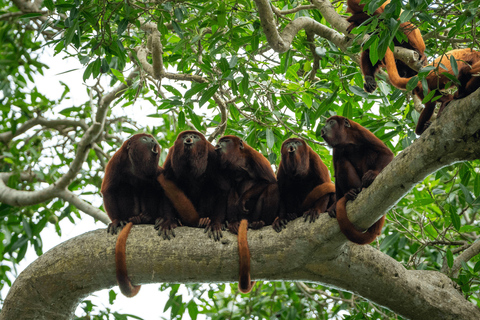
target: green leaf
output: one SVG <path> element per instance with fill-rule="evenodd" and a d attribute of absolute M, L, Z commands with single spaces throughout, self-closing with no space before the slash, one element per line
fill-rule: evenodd
<path fill-rule="evenodd" d="M 53 11 L 55 7 L 53 1 L 54 0 L 44 0 L 43 4 L 47 7 L 48 10 Z"/>
<path fill-rule="evenodd" d="M 199 104 L 200 108 L 204 104 L 215 94 L 219 87 L 219 85 L 213 85 L 213 86 L 206 90 L 204 94 L 202 96 L 199 101 Z"/>
<path fill-rule="evenodd" d="M 177 22 L 176 21 L 172 21 L 172 25 L 175 32 L 182 40 L 184 38 L 182 29 L 181 28 Z"/>
<path fill-rule="evenodd" d="M 475 201 L 474 200 L 469 190 L 461 183 L 460 182 L 459 186 L 463 193 L 465 197 L 465 201 L 469 204 L 471 204 Z M 458 231 L 458 228 L 457 229 Z"/>
<path fill-rule="evenodd" d="M 190 89 L 184 94 L 184 99 L 187 100 L 189 99 L 196 94 L 203 90 L 207 88 L 209 84 L 207 83 L 194 83 Z"/>
<path fill-rule="evenodd" d="M 280 97 L 283 103 L 291 110 L 295 110 L 295 104 L 293 100 L 290 95 L 291 94 L 281 94 Z"/>
<path fill-rule="evenodd" d="M 309 93 L 305 92 L 302 95 L 302 100 L 309 109 L 312 107 L 312 97 Z"/>
<path fill-rule="evenodd" d="M 451 210 L 450 215 L 454 228 L 457 230 L 459 230 L 461 226 L 460 219 L 459 215 L 456 212 L 452 211 Z"/>
<path fill-rule="evenodd" d="M 453 267 L 454 260 L 452 251 L 449 249 L 447 249 L 446 255 L 448 267 L 451 268 Z"/>

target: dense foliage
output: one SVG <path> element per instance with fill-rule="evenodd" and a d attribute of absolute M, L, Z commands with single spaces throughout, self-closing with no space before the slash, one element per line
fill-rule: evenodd
<path fill-rule="evenodd" d="M 0 288 L 11 285 L 16 276 L 15 268 L 31 248 L 42 255 L 42 232 L 48 222 L 55 224 L 58 234 L 62 232 L 58 222 L 68 218 L 72 224 L 88 215 L 98 215 L 99 190 L 106 162 L 123 140 L 133 133 L 147 131 L 156 136 L 163 149 L 163 157 L 180 131 L 193 128 L 207 134 L 213 140 L 223 134 L 236 134 L 263 153 L 273 165 L 278 165 L 281 142 L 292 135 L 307 139 L 333 173 L 330 154 L 319 134 L 323 120 L 335 113 L 352 118 L 373 132 L 398 154 L 416 139 L 414 128 L 419 115 L 410 94 L 394 88 L 384 81 L 379 81 L 379 88 L 371 95 L 363 91 L 363 79 L 357 62 L 362 43 L 371 49 L 373 62 L 381 58 L 393 38 L 399 18 L 412 21 L 424 34 L 429 60 L 453 48 L 479 48 L 477 40 L 480 0 L 466 1 L 394 0 L 381 19 L 374 18 L 369 26 L 358 28 L 343 49 L 333 38 L 323 38 L 300 30 L 285 53 L 276 52 L 267 41 L 254 0 L 147 1 L 49 0 L 42 1 L 0 0 L 0 172 L 5 185 L 0 185 L 0 196 L 4 190 L 45 191 L 43 195 L 13 205 L 2 200 L 0 207 Z M 389 212 L 383 234 L 374 245 L 409 268 L 437 270 L 452 276 L 468 299 L 480 306 L 479 285 L 480 255 L 462 263 L 460 273 L 451 271 L 455 258 L 479 238 L 478 215 L 480 204 L 480 160 L 445 167 L 427 178 L 409 193 Z M 161 290 L 170 290 L 170 298 L 165 306 L 173 319 L 187 313 L 195 320 L 200 313 L 214 319 L 235 319 L 243 317 L 295 319 L 344 317 L 351 319 L 398 318 L 395 314 L 354 295 L 315 284 L 258 283 L 251 295 L 239 295 L 235 286 L 208 284 L 186 286 L 187 296 L 178 292 L 179 285 L 162 285 Z M 35 77 L 50 67 L 42 62 L 42 55 L 53 50 L 57 59 L 78 60 L 83 66 L 83 86 L 91 98 L 77 104 L 68 102 L 72 95 L 67 85 L 52 98 L 37 89 Z M 309 18 L 333 30 L 339 27 L 326 20 L 322 5 L 328 1 L 272 1 L 279 32 L 297 18 Z M 139 110 L 142 105 L 149 105 L 155 125 L 147 127 L 136 119 L 118 115 L 121 108 Z M 85 154 L 78 144 L 98 121 L 100 110 L 104 110 L 103 127 Z M 70 171 L 75 174 L 64 181 L 69 192 L 77 197 L 71 202 L 51 188 Z M 87 301 L 81 306 L 92 318 L 107 319 L 111 313 L 97 310 Z M 345 2 L 332 3 L 340 21 L 347 16 Z M 383 1 L 367 1 L 372 9 Z"/>

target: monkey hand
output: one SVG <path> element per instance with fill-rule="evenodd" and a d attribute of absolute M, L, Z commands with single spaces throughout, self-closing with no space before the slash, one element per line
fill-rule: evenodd
<path fill-rule="evenodd" d="M 261 220 L 257 221 L 256 221 L 249 223 L 249 227 L 252 229 L 258 229 L 262 228 L 265 224 L 265 222 Z"/>
<path fill-rule="evenodd" d="M 369 170 L 363 175 L 362 180 L 362 187 L 365 188 L 369 187 L 375 179 L 379 173 L 378 171 L 374 170 Z"/>
<path fill-rule="evenodd" d="M 276 217 L 272 224 L 273 229 L 277 232 L 281 232 L 282 230 L 286 228 L 288 221 L 288 219 L 277 217 Z"/>
<path fill-rule="evenodd" d="M 238 234 L 238 229 L 240 225 L 240 221 L 235 221 L 237 222 L 231 222 L 227 224 L 227 226 L 228 230 L 234 234 Z"/>
<path fill-rule="evenodd" d="M 133 223 L 134 224 L 148 224 L 152 223 L 153 220 L 151 216 L 147 214 L 141 213 L 140 215 L 129 218 L 129 220 L 128 221 Z"/>
<path fill-rule="evenodd" d="M 369 75 L 366 75 L 364 78 L 365 83 L 364 84 L 364 91 L 370 93 L 374 92 L 377 87 L 377 82 L 376 84 L 375 78 Z"/>
<path fill-rule="evenodd" d="M 313 208 L 307 211 L 303 214 L 304 220 L 306 222 L 312 223 L 316 221 L 320 215 L 320 214 L 319 210 Z"/>
<path fill-rule="evenodd" d="M 124 227 L 127 223 L 126 221 L 122 220 L 115 219 L 108 225 L 107 229 L 107 233 L 114 235 Z"/>
<path fill-rule="evenodd" d="M 160 218 L 159 218 L 155 221 L 155 225 L 154 228 L 158 231 L 158 235 L 162 237 L 165 240 L 169 240 L 176 236 L 175 235 L 174 229 L 179 225 L 175 220 Z"/>

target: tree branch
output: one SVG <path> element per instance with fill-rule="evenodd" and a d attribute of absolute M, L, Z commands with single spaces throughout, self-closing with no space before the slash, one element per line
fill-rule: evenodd
<path fill-rule="evenodd" d="M 463 252 L 455 259 L 452 267 L 450 271 L 451 276 L 455 278 L 457 278 L 461 267 L 462 267 L 461 263 L 463 262 L 467 262 L 475 256 L 480 253 L 480 242 L 478 239 L 477 241 L 473 243 L 470 247 Z"/>
<path fill-rule="evenodd" d="M 441 272 L 407 270 L 398 262 L 370 246 L 361 246 L 348 242 L 340 230 L 336 221 L 324 213 L 315 224 L 306 225 L 301 218 L 291 222 L 283 232 L 276 234 L 270 226 L 257 231 L 249 231 L 249 240 L 252 257 L 252 275 L 253 279 L 308 281 L 321 283 L 354 292 L 410 319 L 480 319 L 480 310 L 461 295 L 451 280 Z M 95 230 L 63 243 L 40 257 L 19 275 L 6 298 L 0 319 L 38 318 L 63 319 L 71 317 L 78 303 L 90 293 L 116 285 L 114 254 L 116 237 L 109 236 L 104 230 Z M 441 167 L 460 161 L 480 158 L 480 89 L 466 98 L 451 102 L 444 112 L 419 139 L 401 153 L 383 170 L 370 187 L 362 191 L 356 200 L 347 204 L 348 217 L 359 227 L 367 228 L 403 197 L 414 185 Z M 127 261 L 129 274 L 134 283 L 175 282 L 216 282 L 235 281 L 238 277 L 238 256 L 235 236 L 225 232 L 222 242 L 213 242 L 204 235 L 203 230 L 191 228 L 179 228 L 175 240 L 162 241 L 151 226 L 134 226 L 129 239 Z M 472 252 L 479 247 L 474 244 Z"/>

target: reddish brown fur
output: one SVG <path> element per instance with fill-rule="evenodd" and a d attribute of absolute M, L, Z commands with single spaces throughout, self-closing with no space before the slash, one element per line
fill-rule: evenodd
<path fill-rule="evenodd" d="M 227 197 L 222 195 L 220 187 L 222 183 L 221 178 L 218 173 L 218 166 L 217 155 L 215 151 L 215 147 L 207 141 L 201 133 L 196 131 L 184 131 L 179 134 L 172 148 L 170 149 L 164 164 L 165 177 L 173 181 L 187 196 L 191 201 L 198 212 L 198 216 L 190 215 L 181 217 L 181 222 L 193 226 L 200 226 L 205 227 L 211 237 L 218 241 L 222 235 L 221 232 L 225 217 L 225 209 L 226 203 L 216 200 Z M 162 234 L 162 226 L 165 222 L 163 221 L 157 224 Z M 167 195 L 169 189 L 165 187 Z M 175 209 L 179 212 L 179 207 Z"/>
<path fill-rule="evenodd" d="M 428 86 L 427 91 L 437 90 L 430 100 L 425 103 L 425 107 L 421 114 L 416 127 L 416 133 L 420 135 L 429 125 L 429 121 L 435 109 L 437 102 L 441 103 L 437 116 L 438 117 L 449 102 L 453 99 L 463 98 L 473 92 L 480 87 L 480 78 L 474 75 L 480 73 L 480 52 L 469 49 L 459 49 L 450 51 L 436 59 L 429 65 L 437 68 L 429 72 L 426 78 Z M 454 96 L 450 94 L 442 96 L 441 89 L 442 91 L 451 80 L 442 73 L 454 74 L 450 61 L 452 55 L 456 61 L 459 72 L 458 77 L 460 84 L 457 91 Z M 397 88 L 405 90 L 409 81 L 412 78 L 404 78 L 400 77 L 391 63 L 387 63 L 387 70 L 392 84 Z M 424 90 L 420 80 L 412 92 L 416 95 L 423 101 L 424 97 Z M 386 55 L 394 56 L 391 51 L 387 51 Z"/>
<path fill-rule="evenodd" d="M 125 243 L 132 224 L 145 223 L 152 223 L 161 213 L 161 205 L 163 197 L 162 189 L 155 179 L 162 169 L 158 166 L 160 147 L 157 142 L 150 134 L 136 134 L 126 141 L 110 160 L 107 165 L 101 189 L 104 202 L 104 207 L 112 221 L 107 228 L 108 233 L 116 234 L 126 223 L 128 227 L 118 235 L 116 250 L 117 281 L 122 293 L 128 297 L 134 296 L 141 286 L 132 286 L 127 274 L 125 255 Z"/>
<path fill-rule="evenodd" d="M 250 274 L 250 250 L 249 250 L 247 237 L 248 221 L 247 219 L 242 219 L 240 223 L 238 230 L 238 240 L 239 262 L 239 275 L 240 273 L 238 289 L 243 293 L 249 293 L 256 281 L 251 281 Z"/>
<path fill-rule="evenodd" d="M 336 205 L 329 209 L 329 213 L 334 217 L 336 208 L 336 217 L 341 230 L 350 241 L 361 244 L 366 244 L 370 243 L 380 234 L 384 221 L 384 216 L 379 220 L 364 233 L 358 231 L 348 219 L 345 205 L 347 200 L 354 200 L 359 191 L 363 188 L 367 188 L 388 163 L 390 163 L 394 156 L 392 152 L 384 143 L 368 130 L 357 123 L 340 116 L 332 116 L 327 121 L 321 132 L 323 138 L 333 149 L 333 161 L 335 173 L 335 178 L 336 196 L 337 200 Z"/>
<path fill-rule="evenodd" d="M 250 227 L 256 229 L 272 223 L 278 211 L 279 194 L 275 176 L 268 160 L 261 154 L 248 145 L 238 137 L 229 135 L 221 138 L 216 148 L 220 159 L 220 166 L 222 170 L 222 175 L 227 178 L 229 192 L 227 210 L 228 227 L 231 232 L 239 234 L 239 244 L 240 274 L 239 289 L 243 292 L 249 292 L 251 287 L 249 267 L 245 268 L 242 266 L 249 266 L 249 253 L 247 240 L 239 230 L 240 220 L 248 220 Z"/>
<path fill-rule="evenodd" d="M 395 72 L 403 77 L 411 77 L 419 73 L 412 69 L 400 60 L 395 60 L 393 55 L 385 55 L 384 61 L 379 61 L 373 66 L 369 57 L 369 50 L 362 51 L 360 66 L 365 79 L 364 90 L 371 93 L 375 90 L 377 86 L 375 76 L 382 66 L 383 67 L 388 63 L 397 70 Z M 427 59 L 425 55 L 425 44 L 420 32 L 414 25 L 409 22 L 405 22 L 400 25 L 400 30 L 407 36 L 408 42 L 399 42 L 394 40 L 395 46 L 400 46 L 417 52 L 420 56 L 418 68 L 422 67 L 427 63 Z M 353 15 L 346 20 L 351 23 L 347 30 L 349 32 L 370 18 L 370 15 L 364 11 L 365 4 L 360 4 L 360 0 L 347 0 L 347 11 Z M 373 13 L 374 16 L 379 15 L 384 12 L 385 6 L 391 2 L 387 0 Z M 386 50 L 392 52 L 388 49 Z"/>
<path fill-rule="evenodd" d="M 326 212 L 327 208 L 332 205 L 335 200 L 335 188 L 332 182 L 327 168 L 319 156 L 302 139 L 296 138 L 291 138 L 284 141 L 281 150 L 281 161 L 278 168 L 277 177 L 280 193 L 280 197 L 282 204 L 279 215 L 276 219 L 273 224 L 274 229 L 279 232 L 286 226 L 286 221 L 296 218 L 301 215 L 311 222 L 315 221 L 322 212 Z"/>

